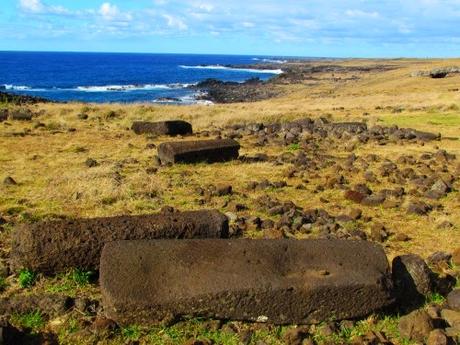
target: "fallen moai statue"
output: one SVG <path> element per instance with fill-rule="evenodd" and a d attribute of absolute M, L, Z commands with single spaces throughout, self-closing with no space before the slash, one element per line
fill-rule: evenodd
<path fill-rule="evenodd" d="M 210 163 L 219 162 L 224 162 L 238 158 L 240 146 L 238 142 L 232 139 L 217 139 L 215 140 L 183 141 L 179 142 L 169 142 L 160 144 L 158 148 L 158 155 L 162 163 L 191 163 L 206 162 Z"/>
<path fill-rule="evenodd" d="M 172 121 L 149 122 L 145 121 L 137 121 L 133 122 L 132 126 L 132 130 L 137 134 L 167 135 L 171 136 L 180 135 L 188 135 L 192 134 L 192 125 L 185 121 L 177 120 Z"/>
<path fill-rule="evenodd" d="M 13 234 L 13 242 L 11 256 L 11 264 L 14 269 L 27 268 L 47 274 L 52 274 L 65 271 L 71 268 L 94 270 L 99 268 L 100 254 L 105 243 L 118 240 L 153 239 L 167 238 L 172 239 L 195 238 L 223 238 L 228 237 L 228 220 L 226 216 L 215 210 L 201 210 L 203 211 L 172 212 L 150 215 L 128 216 L 43 222 L 19 227 Z"/>
<path fill-rule="evenodd" d="M 209 239 L 176 241 L 166 240 L 138 241 L 119 241 L 108 243 L 103 249 L 100 266 L 100 283 L 105 315 L 120 324 L 152 324 L 166 322 L 184 317 L 207 317 L 221 319 L 267 322 L 278 324 L 297 324 L 316 323 L 333 318 L 339 320 L 364 316 L 393 303 L 391 278 L 387 259 L 381 247 L 366 241 L 322 240 L 219 240 Z"/>

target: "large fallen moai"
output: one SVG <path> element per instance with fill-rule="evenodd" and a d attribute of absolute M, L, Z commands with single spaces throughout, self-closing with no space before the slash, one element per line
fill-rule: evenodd
<path fill-rule="evenodd" d="M 180 135 L 188 135 L 192 134 L 192 125 L 186 121 L 178 120 L 172 121 L 149 122 L 145 121 L 137 121 L 133 122 L 132 126 L 132 130 L 137 134 L 167 135 L 171 136 Z"/>
<path fill-rule="evenodd" d="M 11 264 L 14 269 L 28 268 L 38 272 L 49 274 L 65 271 L 72 268 L 95 270 L 99 267 L 100 254 L 105 243 L 118 240 L 154 239 L 215 238 L 223 238 L 228 237 L 228 220 L 226 216 L 215 210 L 201 210 L 203 211 L 172 212 L 148 215 L 69 220 L 44 222 L 28 225 L 23 225 L 14 231 L 11 258 Z"/>
<path fill-rule="evenodd" d="M 393 303 L 391 280 L 387 259 L 381 247 L 365 241 L 321 240 L 217 240 L 209 239 L 174 241 L 167 240 L 139 241 L 120 241 L 108 243 L 103 249 L 100 266 L 100 280 L 104 309 L 108 317 L 123 325 L 136 323 L 151 324 L 166 322 L 184 317 L 207 317 L 221 319 L 267 322 L 277 324 L 297 324 L 316 323 L 333 318 L 339 320 L 364 316 Z"/>
<path fill-rule="evenodd" d="M 209 162 L 207 163 L 224 162 L 238 158 L 240 146 L 238 142 L 232 139 L 218 139 L 214 140 L 185 141 L 177 142 L 169 142 L 160 144 L 158 148 L 158 154 L 162 163 L 188 163 Z"/>

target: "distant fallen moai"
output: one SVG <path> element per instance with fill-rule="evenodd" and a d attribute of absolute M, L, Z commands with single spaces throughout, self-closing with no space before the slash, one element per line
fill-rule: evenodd
<path fill-rule="evenodd" d="M 11 256 L 11 262 L 14 269 L 27 268 L 47 274 L 52 274 L 65 271 L 72 268 L 78 268 L 91 270 L 98 269 L 101 251 L 105 243 L 118 240 L 155 239 L 212 238 L 223 238 L 228 237 L 228 220 L 226 216 L 215 210 L 201 210 L 203 211 L 172 212 L 150 215 L 128 216 L 43 222 L 19 227 L 13 234 L 13 242 Z"/>
<path fill-rule="evenodd" d="M 145 121 L 137 121 L 133 122 L 132 126 L 132 130 L 137 134 L 167 135 L 171 136 L 180 135 L 191 135 L 193 132 L 191 124 L 185 121 L 177 120 L 172 121 L 149 122 Z"/>
<path fill-rule="evenodd" d="M 364 241 L 330 240 L 208 240 L 119 241 L 108 243 L 103 249 L 100 266 L 100 283 L 104 308 L 107 317 L 122 325 L 137 323 L 149 325 L 187 317 L 205 317 L 221 319 L 266 322 L 277 324 L 301 324 L 316 323 L 333 318 L 337 320 L 361 317 L 387 306 L 393 302 L 390 270 L 385 253 L 380 246 Z"/>
<path fill-rule="evenodd" d="M 238 158 L 240 146 L 238 142 L 232 139 L 217 139 L 213 140 L 186 141 L 162 143 L 158 147 L 158 155 L 162 163 L 193 163 L 206 162 L 208 163 L 223 162 Z"/>

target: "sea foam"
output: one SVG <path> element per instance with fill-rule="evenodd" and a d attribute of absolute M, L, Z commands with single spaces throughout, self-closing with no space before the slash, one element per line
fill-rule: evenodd
<path fill-rule="evenodd" d="M 198 69 L 219 70 L 224 70 L 238 72 L 263 73 L 261 74 L 281 74 L 284 72 L 280 69 L 262 69 L 240 68 L 236 68 L 219 65 L 197 65 L 193 66 L 185 65 L 181 65 L 178 67 L 186 69 Z"/>

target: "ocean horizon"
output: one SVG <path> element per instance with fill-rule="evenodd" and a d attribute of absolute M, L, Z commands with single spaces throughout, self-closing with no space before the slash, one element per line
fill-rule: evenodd
<path fill-rule="evenodd" d="M 124 103 L 146 102 L 151 103 L 172 103 L 187 104 L 203 102 L 198 100 L 200 92 L 190 87 L 209 78 L 225 81 L 243 82 L 251 78 L 259 78 L 264 81 L 283 72 L 278 68 L 265 69 L 242 68 L 231 68 L 227 65 L 245 65 L 263 63 L 280 64 L 294 57 L 247 55 L 212 55 L 148 53 L 106 53 L 84 52 L 38 52 L 2 51 L 0 57 L 0 90 L 17 94 L 41 97 L 55 101 L 68 101 L 103 103 L 119 102 Z"/>

